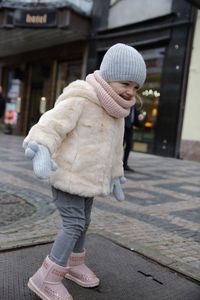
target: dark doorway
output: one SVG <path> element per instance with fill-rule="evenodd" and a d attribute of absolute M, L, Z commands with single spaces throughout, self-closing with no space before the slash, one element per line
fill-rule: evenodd
<path fill-rule="evenodd" d="M 37 123 L 40 117 L 40 113 L 39 109 L 40 105 L 40 100 L 42 93 L 42 84 L 39 84 L 33 83 L 31 87 L 30 97 L 30 101 L 29 116 L 28 129 L 30 129 L 33 125 Z"/>
<path fill-rule="evenodd" d="M 35 124 L 37 123 L 41 115 L 40 108 L 41 97 L 45 97 L 46 98 L 48 93 L 49 81 L 51 69 L 49 64 L 34 64 L 36 65 L 32 65 L 32 71 L 30 89 L 30 94 L 28 124 L 28 130 Z"/>

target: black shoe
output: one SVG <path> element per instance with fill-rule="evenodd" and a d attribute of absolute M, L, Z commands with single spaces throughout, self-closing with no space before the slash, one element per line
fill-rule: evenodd
<path fill-rule="evenodd" d="M 124 168 L 125 171 L 134 172 L 135 172 L 134 169 L 131 168 L 127 165 L 125 165 Z"/>

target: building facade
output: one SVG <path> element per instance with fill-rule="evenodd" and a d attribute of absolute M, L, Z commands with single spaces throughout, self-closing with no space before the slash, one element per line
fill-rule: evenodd
<path fill-rule="evenodd" d="M 0 69 L 1 83 L 4 89 L 4 95 L 9 99 L 8 109 L 14 110 L 16 115 L 14 129 L 14 133 L 25 135 L 32 125 L 36 123 L 43 112 L 52 107 L 57 97 L 61 92 L 64 86 L 76 78 L 84 78 L 86 74 L 98 69 L 101 60 L 107 49 L 114 44 L 119 42 L 126 43 L 133 46 L 143 54 L 147 67 L 147 79 L 144 86 L 140 92 L 143 102 L 142 108 L 145 118 L 140 128 L 135 128 L 133 150 L 148 153 L 164 156 L 200 160 L 199 148 L 200 142 L 200 123 L 198 119 L 198 114 L 200 103 L 198 99 L 198 84 L 200 77 L 199 53 L 200 45 L 200 19 L 198 7 L 199 0 L 141 0 L 113 0 L 39 1 L 11 1 L 2 1 L 0 9 Z"/>
<path fill-rule="evenodd" d="M 199 86 L 200 78 L 200 10 L 198 10 L 197 23 L 196 21 L 194 37 L 192 45 L 192 50 L 191 61 L 189 69 L 188 85 L 187 86 L 186 100 L 184 108 L 184 114 L 183 125 L 181 135 L 180 155 L 184 158 L 200 161 L 200 122 L 199 118 L 200 106 Z M 200 0 L 199 3 L 200 6 Z"/>
<path fill-rule="evenodd" d="M 90 14 L 92 6 L 92 1 L 81 1 L 81 6 L 75 5 L 75 0 L 71 6 L 69 1 L 3 1 L 0 5 L 0 71 L 1 83 L 7 101 L 5 117 L 5 133 L 9 133 L 25 135 L 30 128 L 38 121 L 42 113 L 52 107 L 57 97 L 62 91 L 65 86 L 74 79 L 81 78 L 85 72 L 84 66 L 87 56 L 88 38 L 90 31 Z"/>
<path fill-rule="evenodd" d="M 190 85 L 188 87 L 188 75 L 192 76 L 192 72 L 190 63 L 196 55 L 194 53 L 194 42 L 198 54 L 198 48 L 196 40 L 199 36 L 197 31 L 194 38 L 194 30 L 198 31 L 197 9 L 193 4 L 188 1 L 176 0 L 157 0 L 153 1 L 145 0 L 141 1 L 121 0 L 112 0 L 109 7 L 107 23 L 106 26 L 99 28 L 96 33 L 95 43 L 96 47 L 96 66 L 100 62 L 103 55 L 108 48 L 115 43 L 123 42 L 133 46 L 143 54 L 147 67 L 147 79 L 143 88 L 140 92 L 143 100 L 143 111 L 145 115 L 145 120 L 141 127 L 135 130 L 133 150 L 164 156 L 167 156 L 188 159 L 192 159 L 184 149 L 189 145 L 191 146 L 191 137 L 200 142 L 199 123 L 196 118 L 194 119 L 195 110 L 191 111 L 191 100 Z M 200 160 L 200 155 L 196 150 L 196 155 L 192 157 Z M 196 102 L 198 93 L 194 91 Z M 190 111 L 190 117 L 186 111 L 187 107 Z M 188 103 L 186 106 L 186 94 Z M 196 136 L 193 130 L 195 126 Z"/>

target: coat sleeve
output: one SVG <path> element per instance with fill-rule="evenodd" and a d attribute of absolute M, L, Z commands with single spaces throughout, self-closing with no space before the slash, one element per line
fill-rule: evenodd
<path fill-rule="evenodd" d="M 47 147 L 52 154 L 57 150 L 65 137 L 70 132 L 75 128 L 78 120 L 79 120 L 83 107 L 84 102 L 82 98 L 75 97 L 73 98 L 69 98 L 60 102 L 52 109 L 43 114 L 37 124 L 34 125 L 30 130 L 27 136 L 24 141 L 26 145 L 30 141 L 35 141 Z"/>
<path fill-rule="evenodd" d="M 111 178 L 115 178 L 117 177 L 124 176 L 123 161 L 124 150 L 123 146 L 124 130 L 124 120 L 121 120 L 121 123 L 118 132 L 118 137 L 116 143 L 114 158 L 113 163 Z"/>

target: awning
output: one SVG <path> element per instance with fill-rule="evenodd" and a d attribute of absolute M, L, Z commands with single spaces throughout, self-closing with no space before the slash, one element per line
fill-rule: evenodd
<path fill-rule="evenodd" d="M 50 9 L 44 7 L 40 8 L 12 8 L 0 7 L 0 58 L 26 52 L 49 47 L 74 41 L 87 39 L 90 27 L 90 18 L 76 11 L 69 7 Z"/>

